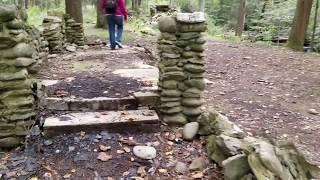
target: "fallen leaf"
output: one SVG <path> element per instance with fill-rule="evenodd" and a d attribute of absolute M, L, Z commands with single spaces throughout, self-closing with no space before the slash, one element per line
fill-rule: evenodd
<path fill-rule="evenodd" d="M 81 131 L 80 134 L 81 137 L 84 137 L 86 133 L 87 132 Z"/>
<path fill-rule="evenodd" d="M 138 168 L 137 173 L 140 177 L 145 177 L 147 174 L 145 168 L 147 167 L 144 166 L 142 166 Z"/>
<path fill-rule="evenodd" d="M 28 180 L 38 180 L 38 177 L 32 177 Z"/>
<path fill-rule="evenodd" d="M 144 180 L 144 178 L 140 177 L 132 177 L 132 179 L 137 180 Z"/>
<path fill-rule="evenodd" d="M 74 173 L 76 172 L 76 169 L 72 169 L 71 172 Z"/>
<path fill-rule="evenodd" d="M 175 153 L 173 151 L 169 151 L 164 153 L 168 156 L 169 155 L 173 155 Z"/>
<path fill-rule="evenodd" d="M 133 140 L 129 140 L 121 139 L 118 141 L 124 144 L 126 144 L 130 146 L 134 146 L 139 145 Z"/>
<path fill-rule="evenodd" d="M 165 174 L 167 173 L 167 170 L 165 169 L 159 169 L 158 171 L 160 172 L 158 173 Z"/>
<path fill-rule="evenodd" d="M 125 152 L 122 150 L 117 150 L 117 154 L 123 154 Z"/>
<path fill-rule="evenodd" d="M 102 153 L 99 153 L 97 159 L 104 162 L 108 161 L 113 158 L 111 157 L 113 156 L 108 155 L 104 152 L 100 152 Z"/>
<path fill-rule="evenodd" d="M 127 121 L 132 122 L 138 119 L 134 118 L 131 117 L 127 119 Z"/>
<path fill-rule="evenodd" d="M 99 149 L 104 152 L 110 150 L 111 148 L 111 146 L 109 146 L 99 145 Z"/>
<path fill-rule="evenodd" d="M 122 176 L 126 176 L 130 175 L 130 172 L 126 171 L 127 172 L 124 172 Z"/>
<path fill-rule="evenodd" d="M 198 172 L 194 174 L 193 173 L 192 178 L 199 179 L 200 179 L 204 176 L 202 172 Z"/>
<path fill-rule="evenodd" d="M 126 153 L 132 152 L 131 151 L 131 149 L 129 147 L 125 147 L 123 148 Z"/>
<path fill-rule="evenodd" d="M 66 174 L 62 177 L 65 179 L 70 179 L 72 175 L 70 174 Z"/>

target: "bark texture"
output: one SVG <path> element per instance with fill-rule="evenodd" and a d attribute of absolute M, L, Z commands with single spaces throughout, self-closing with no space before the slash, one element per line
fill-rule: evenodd
<path fill-rule="evenodd" d="M 313 0 L 298 0 L 295 15 L 293 22 L 291 31 L 289 37 L 288 43 L 287 46 L 292 49 L 297 50 L 303 50 L 308 24 L 311 11 L 312 7 Z"/>
<path fill-rule="evenodd" d="M 107 23 L 106 24 L 106 19 L 102 12 L 102 8 L 100 2 L 100 0 L 96 0 L 97 15 L 97 19 L 96 26 L 98 28 L 105 28 Z"/>
<path fill-rule="evenodd" d="M 238 36 L 242 36 L 243 31 L 245 23 L 246 9 L 246 0 L 240 0 L 239 11 L 238 20 L 236 30 L 236 34 L 234 35 Z"/>
<path fill-rule="evenodd" d="M 66 14 L 69 14 L 71 18 L 72 18 L 78 23 L 83 23 L 82 5 L 82 1 L 80 0 L 65 0 L 66 6 Z"/>

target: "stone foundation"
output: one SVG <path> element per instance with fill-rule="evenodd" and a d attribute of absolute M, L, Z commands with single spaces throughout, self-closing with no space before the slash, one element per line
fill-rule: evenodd
<path fill-rule="evenodd" d="M 35 48 L 36 52 L 33 57 L 33 58 L 35 61 L 28 69 L 29 73 L 37 73 L 40 69 L 42 64 L 46 62 L 47 62 L 47 58 L 49 53 L 48 42 L 42 36 L 40 31 L 36 28 L 29 26 L 28 27 L 27 25 L 26 30 L 31 37 L 32 38 L 32 42 L 31 45 Z"/>
<path fill-rule="evenodd" d="M 66 39 L 68 43 L 73 43 L 79 46 L 83 46 L 84 44 L 85 36 L 84 38 L 84 33 L 83 24 L 81 23 L 77 23 L 71 18 L 67 15 L 65 15 Z"/>
<path fill-rule="evenodd" d="M 160 55 L 159 70 L 160 74 L 159 79 L 160 101 L 161 101 L 160 110 L 163 114 L 163 120 L 168 123 L 185 124 L 191 121 L 195 121 L 202 113 L 201 107 L 203 102 L 202 97 L 202 93 L 205 87 L 204 75 L 205 69 L 205 62 L 203 53 L 205 40 L 202 36 L 202 32 L 206 32 L 206 24 L 203 13 L 190 13 L 178 13 L 176 17 L 161 17 L 159 21 L 159 28 L 161 32 L 161 35 L 158 41 L 158 47 Z"/>
<path fill-rule="evenodd" d="M 265 179 L 274 180 L 278 179 L 285 180 L 303 180 L 316 179 L 320 178 L 320 168 L 308 162 L 293 144 L 276 144 L 269 142 L 269 141 L 248 136 L 238 127 L 224 116 L 214 112 L 212 113 L 203 113 L 199 121 L 200 126 L 199 135 L 208 135 L 206 147 L 209 157 L 223 168 L 224 174 L 224 178 L 227 180 L 267 180 Z"/>
<path fill-rule="evenodd" d="M 26 13 L 19 12 L 15 6 L 9 5 L 0 5 L 0 148 L 11 148 L 16 146 L 23 142 L 24 136 L 27 135 L 28 130 L 33 123 L 32 117 L 35 115 L 34 106 L 35 101 L 33 89 L 33 82 L 30 78 L 28 69 L 37 62 L 33 57 L 37 56 L 37 52 L 33 45 L 32 46 L 33 40 L 32 38 L 25 29 L 26 25 L 24 21 L 26 17 L 21 16 Z"/>
<path fill-rule="evenodd" d="M 61 18 L 52 16 L 50 17 L 46 17 L 43 21 L 43 35 L 44 39 L 48 42 L 48 45 L 50 53 L 59 53 L 63 51 L 64 43 L 65 42 L 64 37 L 64 31 L 63 22 Z"/>

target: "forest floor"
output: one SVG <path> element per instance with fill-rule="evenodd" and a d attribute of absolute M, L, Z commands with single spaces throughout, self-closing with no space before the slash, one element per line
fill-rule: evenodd
<path fill-rule="evenodd" d="M 207 88 L 205 96 L 206 104 L 209 109 L 214 109 L 223 113 L 247 132 L 251 133 L 256 136 L 278 141 L 286 140 L 293 143 L 311 160 L 320 165 L 320 141 L 319 143 L 320 132 L 320 54 L 311 53 L 295 52 L 285 48 L 251 44 L 209 41 L 207 45 L 207 77 L 212 83 Z"/>

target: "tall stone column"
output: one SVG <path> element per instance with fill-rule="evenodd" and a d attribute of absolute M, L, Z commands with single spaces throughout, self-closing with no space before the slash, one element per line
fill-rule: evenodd
<path fill-rule="evenodd" d="M 34 97 L 34 93 L 32 89 L 33 83 L 29 76 L 28 67 L 32 66 L 35 62 L 33 58 L 36 52 L 34 48 L 30 44 L 32 43 L 32 39 L 24 29 L 25 25 L 18 12 L 15 6 L 9 5 L 4 5 L 0 4 L 0 148 L 10 148 L 18 145 L 23 142 L 24 137 L 27 133 L 29 128 L 33 123 L 32 118 L 35 114 L 34 109 L 35 98 Z"/>
<path fill-rule="evenodd" d="M 176 17 L 162 17 L 159 21 L 159 28 L 161 32 L 161 35 L 158 41 L 159 57 L 160 55 L 159 70 L 160 110 L 163 115 L 163 120 L 168 123 L 175 124 L 184 124 L 190 121 L 196 121 L 199 116 L 202 113 L 201 108 L 203 102 L 202 97 L 202 93 L 205 88 L 204 76 L 205 68 L 205 62 L 203 53 L 205 40 L 202 36 L 202 32 L 205 32 L 207 27 L 203 13 L 178 13 Z"/>

